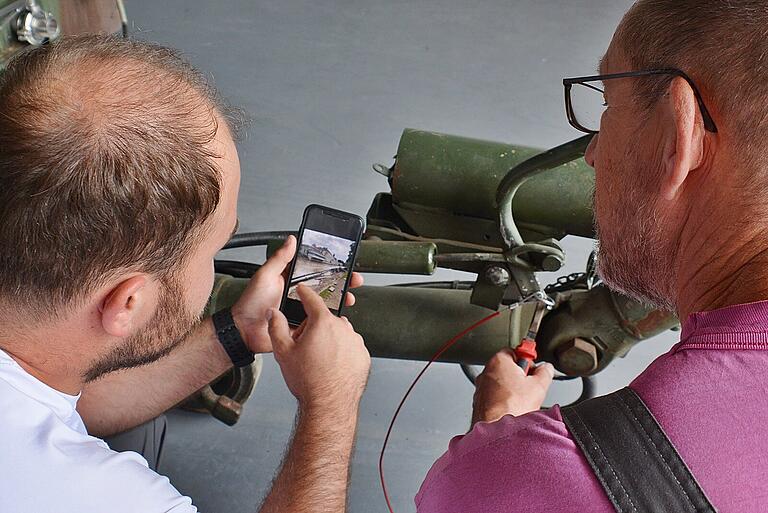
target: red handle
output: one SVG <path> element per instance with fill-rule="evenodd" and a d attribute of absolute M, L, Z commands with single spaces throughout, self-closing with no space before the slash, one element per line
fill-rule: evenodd
<path fill-rule="evenodd" d="M 527 337 L 523 339 L 518 347 L 514 349 L 517 364 L 523 371 L 527 376 L 537 356 L 535 340 Z"/>

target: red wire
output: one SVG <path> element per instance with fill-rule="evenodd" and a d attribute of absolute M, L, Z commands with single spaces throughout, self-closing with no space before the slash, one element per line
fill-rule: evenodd
<path fill-rule="evenodd" d="M 419 373 L 410 386 L 400 402 L 393 416 L 386 434 L 381 451 L 379 461 L 379 472 L 383 494 L 390 513 L 394 513 L 389 497 L 384 475 L 383 463 L 385 451 L 396 420 L 404 404 L 417 383 L 429 367 L 433 363 L 443 354 L 459 340 L 467 334 L 494 318 L 502 313 L 502 311 L 498 311 L 491 314 L 465 329 L 446 342 Z"/>

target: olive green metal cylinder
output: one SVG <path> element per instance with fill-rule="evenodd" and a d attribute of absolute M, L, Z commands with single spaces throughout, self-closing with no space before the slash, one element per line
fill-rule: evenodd
<path fill-rule="evenodd" d="M 497 220 L 496 197 L 498 185 L 510 169 L 540 152 L 536 149 L 508 144 L 411 129 L 406 129 L 401 137 L 391 181 L 394 202 L 407 208 L 412 207 L 434 209 L 477 218 Z M 519 223 L 547 226 L 558 232 L 589 237 L 593 236 L 592 198 L 594 186 L 594 172 L 582 158 L 545 172 L 528 180 L 516 194 L 513 206 L 514 219 Z"/>
<path fill-rule="evenodd" d="M 574 375 L 592 374 L 603 369 L 616 357 L 624 356 L 632 346 L 678 324 L 673 315 L 649 309 L 637 302 L 601 287 L 570 292 L 557 308 L 544 317 L 537 339 L 539 358 L 555 363 L 561 370 Z M 469 304 L 470 291 L 420 284 L 416 287 L 361 287 L 355 290 L 357 301 L 354 307 L 345 308 L 344 313 L 363 337 L 372 356 L 423 361 L 430 360 L 446 341 L 489 314 L 490 310 Z M 441 357 L 440 361 L 483 365 L 494 354 L 505 347 L 516 347 L 527 332 L 534 314 L 535 304 L 528 303 L 511 310 L 505 310 L 499 316 L 468 334 Z M 234 304 L 246 287 L 248 280 L 224 275 L 217 275 L 207 312 L 211 313 Z"/>
<path fill-rule="evenodd" d="M 460 290 L 407 287 L 365 287 L 355 288 L 356 306 L 343 309 L 343 314 L 349 318 L 358 333 L 362 335 L 372 356 L 379 357 L 427 361 L 432 358 L 442 345 L 459 331 L 482 319 L 490 313 L 487 309 L 469 304 L 470 291 Z M 506 310 L 499 316 L 469 334 L 442 356 L 441 361 L 483 364 L 500 349 L 517 345 L 524 335 L 533 316 L 533 305 L 527 304 L 511 311 Z M 218 274 L 207 310 L 208 314 L 234 304 L 245 288 L 249 280 Z"/>
<path fill-rule="evenodd" d="M 354 270 L 360 272 L 372 272 L 386 274 L 400 274 L 429 275 L 433 274 L 437 266 L 436 259 L 437 247 L 434 243 L 426 242 L 388 241 L 374 240 L 362 240 L 356 257 Z M 282 239 L 269 242 L 266 253 L 271 256 L 283 243 Z"/>
<path fill-rule="evenodd" d="M 355 270 L 359 272 L 375 272 L 380 273 L 432 275 L 437 267 L 436 261 L 437 247 L 434 243 L 424 242 L 407 242 L 367 240 L 361 241 L 355 262 Z"/>
<path fill-rule="evenodd" d="M 355 290 L 356 306 L 346 309 L 345 314 L 363 337 L 372 356 L 399 359 L 429 361 L 444 344 L 459 332 L 492 313 L 488 309 L 470 304 L 470 291 L 460 290 L 402 287 L 362 287 Z M 534 304 L 525 304 L 513 310 L 506 309 L 498 316 L 465 336 L 441 357 L 439 361 L 475 364 L 485 364 L 491 356 L 503 348 L 517 346 L 525 334 L 533 316 Z"/>

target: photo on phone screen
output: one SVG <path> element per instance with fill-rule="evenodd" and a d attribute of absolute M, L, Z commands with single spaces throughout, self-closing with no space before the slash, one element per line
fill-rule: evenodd
<path fill-rule="evenodd" d="M 301 244 L 298 249 L 292 277 L 289 285 L 288 298 L 295 300 L 300 299 L 296 291 L 298 285 L 302 283 L 310 288 L 322 297 L 329 309 L 337 311 L 342 300 L 345 287 L 355 253 L 356 241 L 308 229 L 304 229 Z"/>
<path fill-rule="evenodd" d="M 298 247 L 291 265 L 287 288 L 284 293 L 281 310 L 292 325 L 297 325 L 304 321 L 306 314 L 297 292 L 298 285 L 303 284 L 310 288 L 322 298 L 329 309 L 336 315 L 340 315 L 359 243 L 363 233 L 364 221 L 359 216 L 319 205 L 310 205 L 305 209 L 301 227 L 298 237 Z"/>

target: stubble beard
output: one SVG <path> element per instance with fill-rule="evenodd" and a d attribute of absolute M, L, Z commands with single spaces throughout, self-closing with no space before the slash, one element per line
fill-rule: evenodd
<path fill-rule="evenodd" d="M 189 312 L 185 305 L 183 288 L 176 277 L 172 276 L 162 280 L 162 290 L 155 316 L 141 331 L 128 338 L 120 345 L 112 349 L 94 362 L 84 376 L 85 382 L 91 382 L 108 373 L 123 369 L 138 367 L 151 363 L 167 355 L 182 343 L 194 326 L 200 322 L 202 312 L 196 314 Z"/>
<path fill-rule="evenodd" d="M 659 210 L 648 186 L 640 183 L 640 177 L 648 175 L 638 168 L 630 172 L 630 182 L 621 187 L 609 188 L 604 193 L 606 197 L 595 195 L 595 214 L 599 253 L 597 270 L 602 280 L 611 288 L 640 302 L 664 310 L 675 312 L 674 288 L 675 274 L 673 263 L 669 250 L 670 246 L 665 239 Z M 625 161 L 638 162 L 630 155 Z"/>

